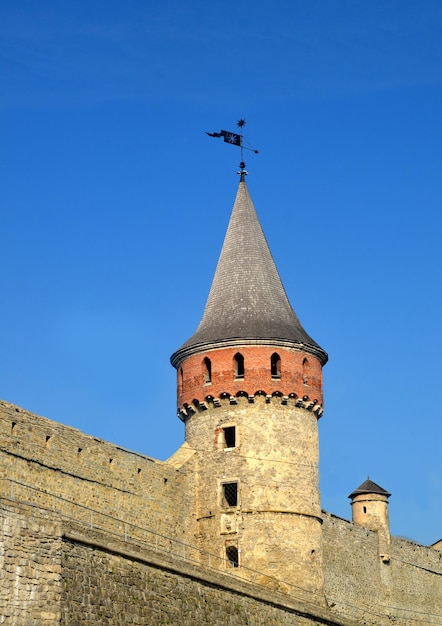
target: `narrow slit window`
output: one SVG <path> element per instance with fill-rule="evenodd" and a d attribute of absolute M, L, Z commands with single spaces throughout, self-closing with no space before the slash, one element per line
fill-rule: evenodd
<path fill-rule="evenodd" d="M 271 374 L 272 378 L 279 379 L 281 376 L 281 360 L 278 354 L 274 353 L 271 357 Z"/>
<path fill-rule="evenodd" d="M 302 365 L 303 381 L 304 384 L 307 385 L 310 383 L 310 364 L 307 358 L 306 357 L 303 361 Z"/>
<path fill-rule="evenodd" d="M 222 503 L 224 507 L 232 507 L 237 506 L 238 502 L 238 482 L 231 482 L 227 483 L 222 483 Z"/>
<path fill-rule="evenodd" d="M 227 546 L 226 549 L 226 554 L 227 566 L 234 568 L 238 568 L 239 566 L 239 559 L 238 548 L 235 546 Z"/>
<path fill-rule="evenodd" d="M 203 373 L 204 383 L 211 383 L 212 381 L 212 368 L 211 361 L 207 356 L 203 361 Z"/>
<path fill-rule="evenodd" d="M 236 376 L 234 377 L 239 379 L 244 378 L 244 370 L 245 372 L 244 363 L 244 358 L 242 354 L 238 353 L 234 356 L 235 375 Z"/>
<path fill-rule="evenodd" d="M 184 377 L 183 368 L 181 367 L 179 371 L 178 383 L 179 393 L 182 393 L 183 389 Z"/>
<path fill-rule="evenodd" d="M 223 428 L 225 441 L 225 447 L 228 448 L 234 448 L 236 445 L 236 427 L 234 426 L 231 426 Z"/>

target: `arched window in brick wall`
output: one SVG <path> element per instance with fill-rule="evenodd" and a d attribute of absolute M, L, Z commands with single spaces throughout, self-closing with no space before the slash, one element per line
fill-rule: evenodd
<path fill-rule="evenodd" d="M 244 358 L 242 354 L 238 353 L 236 353 L 234 357 L 234 374 L 236 379 L 240 379 L 244 378 L 245 369 L 244 366 Z"/>
<path fill-rule="evenodd" d="M 281 376 L 281 360 L 278 354 L 277 353 L 273 353 L 271 357 L 271 375 L 273 379 L 279 379 Z"/>
<path fill-rule="evenodd" d="M 212 367 L 211 360 L 207 357 L 205 357 L 203 361 L 203 375 L 204 383 L 208 384 L 212 382 Z"/>
<path fill-rule="evenodd" d="M 303 384 L 308 385 L 310 384 L 311 375 L 310 370 L 310 364 L 307 358 L 304 358 L 303 360 L 302 367 Z"/>

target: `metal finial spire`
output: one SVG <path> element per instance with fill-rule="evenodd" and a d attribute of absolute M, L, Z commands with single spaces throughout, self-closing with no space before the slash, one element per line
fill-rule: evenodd
<path fill-rule="evenodd" d="M 240 177 L 240 182 L 244 182 L 245 176 L 249 173 L 245 169 L 246 165 L 243 159 L 243 149 L 244 151 L 243 143 L 243 139 L 242 130 L 246 123 L 246 119 L 240 118 L 237 123 L 237 126 L 240 130 L 240 144 L 241 156 L 241 160 L 239 165 L 240 169 L 237 173 Z"/>
<path fill-rule="evenodd" d="M 247 176 L 248 174 L 248 173 L 245 169 L 245 162 L 243 161 L 241 161 L 239 165 L 240 170 L 236 173 L 239 175 L 240 175 L 240 182 L 244 182 L 246 174 Z"/>

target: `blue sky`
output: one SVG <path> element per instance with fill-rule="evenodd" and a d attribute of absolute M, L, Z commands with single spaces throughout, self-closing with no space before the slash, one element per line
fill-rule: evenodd
<path fill-rule="evenodd" d="M 237 119 L 246 118 L 245 136 L 260 154 L 246 153 L 249 189 L 290 300 L 308 333 L 330 354 L 324 373 L 326 411 L 320 422 L 322 506 L 346 518 L 352 516 L 347 495 L 369 476 L 390 492 L 391 532 L 428 544 L 442 537 L 442 490 L 440 381 L 441 321 L 442 5 L 437 1 L 324 0 L 265 2 L 136 1 L 0 1 L 1 218 L 0 397 L 40 414 L 156 458 L 166 459 L 183 441 L 183 427 L 176 414 L 175 374 L 168 357 L 195 331 L 204 307 L 237 189 L 238 149 L 206 136 L 205 131 L 234 130 Z"/>

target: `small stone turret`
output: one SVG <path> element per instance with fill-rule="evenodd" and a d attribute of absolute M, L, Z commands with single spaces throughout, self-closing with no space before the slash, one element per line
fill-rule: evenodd
<path fill-rule="evenodd" d="M 327 362 L 327 354 L 304 330 L 289 302 L 244 181 L 241 179 L 223 246 L 203 316 L 195 334 L 170 358 L 177 371 L 177 395 L 178 413 L 186 427 L 186 442 L 195 452 L 197 460 L 196 483 L 196 536 L 201 549 L 212 554 L 211 563 L 220 567 L 241 568 L 241 576 L 268 585 L 288 590 L 290 585 L 321 595 L 323 587 L 321 511 L 319 494 L 318 449 L 318 419 L 322 414 L 322 366 Z"/>
<path fill-rule="evenodd" d="M 358 488 L 348 496 L 351 500 L 352 512 L 352 519 L 354 523 L 361 525 L 371 530 L 385 529 L 389 533 L 388 499 L 391 494 L 375 483 L 368 478 Z"/>
<path fill-rule="evenodd" d="M 388 506 L 388 499 L 391 494 L 368 478 L 359 487 L 348 496 L 351 500 L 353 522 L 373 531 L 379 532 L 379 544 L 380 556 L 384 562 L 389 562 L 390 542 L 390 536 Z"/>

